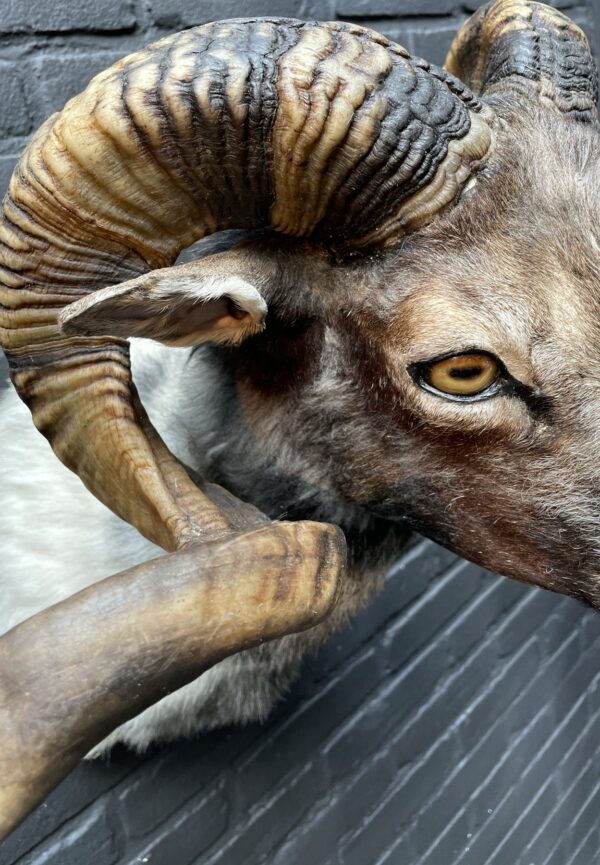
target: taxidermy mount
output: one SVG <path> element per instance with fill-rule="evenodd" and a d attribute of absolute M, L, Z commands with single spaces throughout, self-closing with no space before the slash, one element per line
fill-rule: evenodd
<path fill-rule="evenodd" d="M 2 582 L 0 619 L 0 711 L 15 714 L 14 740 L 39 703 L 17 704 L 15 682 L 53 680 L 46 693 L 68 704 L 69 676 L 59 676 L 60 658 L 70 657 L 90 689 L 75 713 L 41 730 L 37 755 L 24 770 L 22 787 L 48 790 L 64 770 L 51 763 L 58 735 L 71 761 L 121 742 L 142 750 L 151 742 L 265 717 L 297 673 L 301 659 L 367 602 L 412 529 L 499 573 L 600 605 L 598 458 L 600 399 L 600 160 L 596 71 L 584 33 L 562 13 L 528 0 L 497 0 L 478 11 L 458 32 L 442 70 L 356 25 L 263 18 L 215 22 L 165 38 L 103 72 L 37 131 L 15 170 L 0 218 L 0 338 L 15 389 L 0 402 Z M 179 253 L 208 235 L 199 259 L 178 265 Z M 44 762 L 44 784 L 30 784 Z"/>

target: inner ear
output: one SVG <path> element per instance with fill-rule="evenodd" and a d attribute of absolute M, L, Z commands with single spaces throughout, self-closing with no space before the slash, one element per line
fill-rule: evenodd
<path fill-rule="evenodd" d="M 171 346 L 192 346 L 203 342 L 238 343 L 246 337 L 263 329 L 267 308 L 266 302 L 256 287 L 241 276 L 216 273 L 212 262 L 206 259 L 188 264 L 154 271 L 133 280 L 98 291 L 66 307 L 59 316 L 59 324 L 63 332 L 70 335 L 88 336 L 139 337 L 151 338 Z"/>
<path fill-rule="evenodd" d="M 183 306 L 167 315 L 170 327 L 174 333 L 183 333 L 191 335 L 211 332 L 216 328 L 226 330 L 236 327 L 236 323 L 241 323 L 252 316 L 249 311 L 236 303 L 231 296 L 225 295 L 209 301 L 192 303 L 187 310 Z M 167 341 L 167 337 L 163 337 L 163 341 Z"/>

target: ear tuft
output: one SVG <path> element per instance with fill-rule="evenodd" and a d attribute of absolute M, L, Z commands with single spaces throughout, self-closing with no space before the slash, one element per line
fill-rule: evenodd
<path fill-rule="evenodd" d="M 247 337 L 263 329 L 267 311 L 267 304 L 255 287 L 240 277 L 216 277 L 206 285 L 198 288 L 189 296 L 196 295 L 189 314 L 194 315 L 194 307 L 197 307 L 196 314 L 200 320 L 206 321 L 206 316 L 209 310 L 213 317 L 210 326 L 210 341 L 217 343 L 238 343 Z M 218 316 L 219 310 L 223 314 Z"/>

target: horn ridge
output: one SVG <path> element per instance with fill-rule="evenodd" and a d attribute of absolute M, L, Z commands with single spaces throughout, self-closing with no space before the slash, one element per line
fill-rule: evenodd
<path fill-rule="evenodd" d="M 92 291 L 173 263 L 181 249 L 208 233 L 229 228 L 270 228 L 296 236 L 320 235 L 356 247 L 389 244 L 454 201 L 463 183 L 485 157 L 493 140 L 494 113 L 448 73 L 417 60 L 385 38 L 356 25 L 305 23 L 288 19 L 233 19 L 183 31 L 119 62 L 98 76 L 35 134 L 13 176 L 0 219 L 0 340 L 7 354 L 13 382 L 31 408 L 34 419 L 62 459 L 105 504 L 167 549 L 176 549 L 199 537 L 217 536 L 230 530 L 229 520 L 194 485 L 151 427 L 131 383 L 127 345 L 117 339 L 66 338 L 56 323 L 62 306 Z"/>
<path fill-rule="evenodd" d="M 568 117 L 586 123 L 597 123 L 598 75 L 586 36 L 574 22 L 561 12 L 543 4 L 524 0 L 495 0 L 482 8 L 465 23 L 453 41 L 445 64 L 448 69 L 463 80 L 476 92 L 487 96 L 511 91 L 526 99 L 533 97 Z"/>

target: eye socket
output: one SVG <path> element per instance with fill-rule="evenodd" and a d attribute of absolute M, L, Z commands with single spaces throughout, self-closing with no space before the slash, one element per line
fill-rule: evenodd
<path fill-rule="evenodd" d="M 451 356 L 425 364 L 420 364 L 418 372 L 419 383 L 424 384 L 435 391 L 455 397 L 472 397 L 485 393 L 495 382 L 499 381 L 502 371 L 500 363 L 491 355 L 481 352 L 470 352 Z"/>

